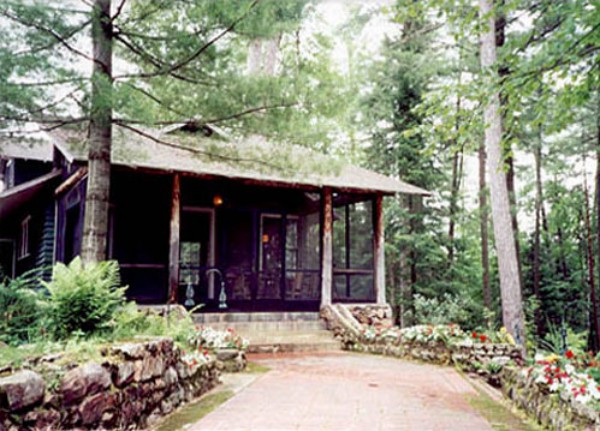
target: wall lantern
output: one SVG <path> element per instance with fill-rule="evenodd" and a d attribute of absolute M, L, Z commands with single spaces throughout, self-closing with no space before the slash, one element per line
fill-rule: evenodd
<path fill-rule="evenodd" d="M 213 198 L 213 202 L 214 206 L 221 206 L 223 203 L 223 198 L 219 195 L 215 195 Z"/>

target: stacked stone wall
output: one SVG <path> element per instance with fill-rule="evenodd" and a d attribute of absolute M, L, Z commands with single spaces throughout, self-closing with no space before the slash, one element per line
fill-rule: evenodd
<path fill-rule="evenodd" d="M 154 423 L 162 416 L 171 412 L 177 407 L 205 393 L 218 384 L 221 365 L 213 358 L 189 361 L 171 339 L 164 338 L 107 347 L 101 351 L 97 360 L 80 364 L 57 355 L 47 356 L 25 364 L 21 369 L 5 369 L 0 375 L 0 431 L 36 430 L 105 429 L 142 429 Z"/>

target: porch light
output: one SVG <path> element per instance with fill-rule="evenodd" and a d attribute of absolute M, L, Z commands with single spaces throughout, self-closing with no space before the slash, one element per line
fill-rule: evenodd
<path fill-rule="evenodd" d="M 214 206 L 219 206 L 223 204 L 223 198 L 219 195 L 215 195 L 213 198 L 213 202 Z"/>
<path fill-rule="evenodd" d="M 269 235 L 267 234 L 263 234 L 262 237 L 262 242 L 264 243 L 268 243 L 269 241 Z"/>

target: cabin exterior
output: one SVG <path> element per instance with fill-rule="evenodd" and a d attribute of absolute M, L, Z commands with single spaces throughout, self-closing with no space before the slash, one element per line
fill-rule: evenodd
<path fill-rule="evenodd" d="M 270 144 L 258 137 L 235 141 L 226 138 L 217 128 L 193 127 L 188 124 L 166 131 L 148 131 L 141 135 L 116 127 L 113 148 L 107 257 L 119 261 L 123 283 L 129 286 L 128 296 L 141 304 L 181 303 L 189 307 L 204 303 L 203 311 L 316 311 L 322 306 L 337 302 L 385 304 L 383 197 L 400 193 L 426 195 L 426 191 L 400 181 L 357 167 L 339 164 L 329 157 L 295 147 Z M 50 267 L 55 261 L 68 262 L 80 253 L 87 178 L 84 134 L 75 130 L 60 130 L 45 134 L 33 143 L 19 136 L 0 142 L 0 273 L 14 277 L 34 267 Z"/>

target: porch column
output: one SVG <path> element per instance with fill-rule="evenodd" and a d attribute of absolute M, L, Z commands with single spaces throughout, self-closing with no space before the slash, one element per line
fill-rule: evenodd
<path fill-rule="evenodd" d="M 180 201 L 181 197 L 180 188 L 180 174 L 175 173 L 173 180 L 171 202 L 170 230 L 169 253 L 169 288 L 168 299 L 169 303 L 177 303 L 178 299 L 179 269 L 180 234 Z"/>
<path fill-rule="evenodd" d="M 332 231 L 333 217 L 332 193 L 331 188 L 327 187 L 323 189 L 322 198 L 322 207 L 323 215 L 322 220 L 321 255 L 322 259 L 321 264 L 321 307 L 332 304 L 332 298 L 333 254 Z"/>
<path fill-rule="evenodd" d="M 374 234 L 374 265 L 375 275 L 374 279 L 376 298 L 377 304 L 386 304 L 385 275 L 385 261 L 384 238 L 384 227 L 383 204 L 383 195 L 378 194 L 375 199 L 373 208 Z"/>

